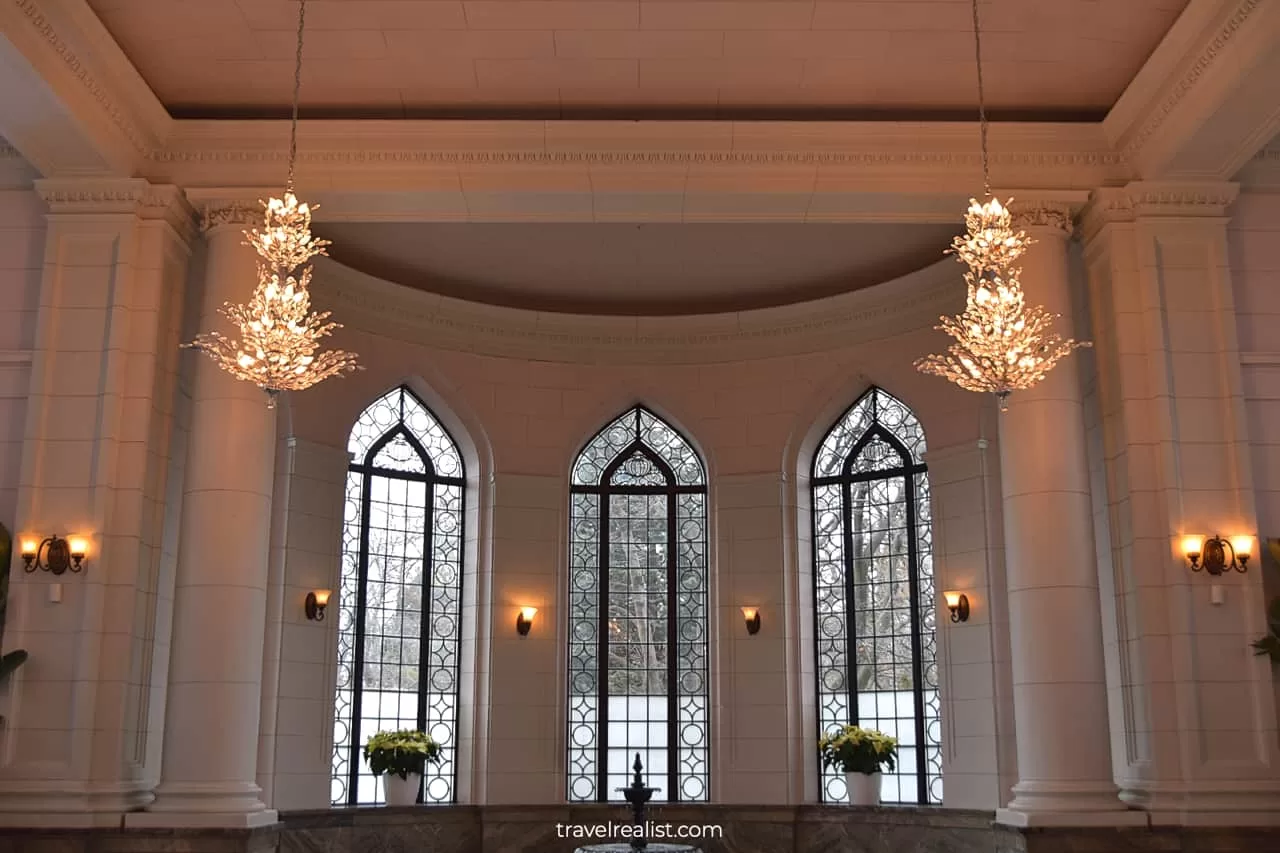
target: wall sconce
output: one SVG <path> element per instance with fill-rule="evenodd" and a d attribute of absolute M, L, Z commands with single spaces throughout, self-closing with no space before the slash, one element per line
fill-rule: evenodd
<path fill-rule="evenodd" d="M 325 617 L 325 610 L 331 596 L 331 590 L 325 589 L 319 589 L 308 593 L 304 605 L 305 614 L 307 619 L 313 621 L 323 621 Z"/>
<path fill-rule="evenodd" d="M 747 631 L 749 635 L 757 635 L 761 626 L 761 617 L 758 607 L 749 606 L 745 606 L 741 608 L 743 614 Z"/>
<path fill-rule="evenodd" d="M 1251 555 L 1253 540 L 1252 536 L 1235 536 L 1229 541 L 1216 535 L 1206 539 L 1199 536 L 1188 536 L 1183 539 L 1183 551 L 1194 572 L 1205 571 L 1213 576 L 1220 576 L 1230 568 L 1242 573 L 1247 572 L 1247 564 Z M 1229 549 L 1230 559 L 1226 558 Z"/>
<path fill-rule="evenodd" d="M 951 614 L 951 621 L 954 623 L 966 622 L 970 614 L 970 605 L 967 595 L 959 592 L 951 591 L 947 591 L 943 593 L 946 604 Z"/>
<path fill-rule="evenodd" d="M 21 546 L 21 554 L 26 572 L 33 573 L 38 569 L 50 572 L 55 575 L 61 575 L 69 571 L 77 573 L 81 571 L 87 551 L 87 541 L 80 537 L 73 537 L 69 540 L 53 535 L 37 543 L 35 539 L 23 539 Z"/>
<path fill-rule="evenodd" d="M 534 618 L 538 611 L 536 607 L 522 607 L 518 615 L 516 622 L 516 627 L 517 631 L 520 636 L 528 636 L 532 626 Z"/>

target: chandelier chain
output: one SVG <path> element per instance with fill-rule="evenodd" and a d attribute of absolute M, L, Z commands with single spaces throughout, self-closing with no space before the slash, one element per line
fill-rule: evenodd
<path fill-rule="evenodd" d="M 288 176 L 286 184 L 286 192 L 292 192 L 294 188 L 295 167 L 297 152 L 297 134 L 298 126 L 304 35 L 306 4 L 307 0 L 300 0 L 300 4 L 297 33 L 292 100 L 292 104 L 288 166 Z"/>
<path fill-rule="evenodd" d="M 978 0 L 972 0 L 972 10 L 977 78 L 981 150 L 984 191 L 987 198 L 991 197 L 988 142 L 988 130 L 989 124 L 986 111 L 985 98 L 985 90 L 983 70 L 981 34 Z"/>

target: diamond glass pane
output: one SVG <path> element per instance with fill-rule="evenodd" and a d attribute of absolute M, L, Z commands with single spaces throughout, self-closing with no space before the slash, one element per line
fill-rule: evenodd
<path fill-rule="evenodd" d="M 424 730 L 443 745 L 443 761 L 428 766 L 421 794 L 423 803 L 447 803 L 455 800 L 459 665 L 460 661 L 464 484 L 460 452 L 441 425 L 407 389 L 400 388 L 375 402 L 357 420 L 348 446 L 353 455 L 347 480 L 341 577 L 338 600 L 338 666 L 330 801 L 337 806 L 382 803 L 383 790 L 362 756 L 362 744 L 378 730 L 411 728 Z"/>
<path fill-rule="evenodd" d="M 855 403 L 826 436 L 816 455 L 812 483 L 814 550 L 816 685 L 820 731 L 833 732 L 850 722 L 898 737 L 900 750 L 896 771 L 884 775 L 883 798 L 886 803 L 938 804 L 942 801 L 940 715 L 936 655 L 936 631 L 928 476 L 922 459 L 926 444 L 916 417 L 898 400 L 874 387 Z M 824 802 L 846 802 L 848 797 L 843 775 L 834 770 L 823 772 L 821 790 Z"/>
<path fill-rule="evenodd" d="M 685 439 L 646 410 L 636 408 L 612 422 L 592 440 L 574 463 L 570 515 L 568 763 L 567 798 L 572 801 L 621 801 L 618 789 L 629 784 L 632 763 L 639 752 L 648 785 L 659 789 L 654 801 L 706 801 L 709 793 L 709 724 L 706 490 L 703 464 Z"/>

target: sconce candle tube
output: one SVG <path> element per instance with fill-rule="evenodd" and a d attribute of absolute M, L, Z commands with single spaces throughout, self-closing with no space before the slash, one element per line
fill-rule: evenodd
<path fill-rule="evenodd" d="M 758 607 L 750 606 L 741 607 L 747 631 L 749 635 L 754 635 L 759 632 L 761 625 L 761 617 Z"/>
<path fill-rule="evenodd" d="M 517 617 L 516 624 L 517 633 L 521 636 L 527 636 L 531 629 L 535 617 L 538 611 L 536 607 L 522 607 Z"/>

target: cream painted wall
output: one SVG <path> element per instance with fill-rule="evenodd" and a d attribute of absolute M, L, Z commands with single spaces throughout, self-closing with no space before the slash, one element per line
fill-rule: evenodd
<path fill-rule="evenodd" d="M 32 188 L 30 175 L 10 169 L 8 174 L 0 175 L 0 520 L 13 534 L 31 363 L 44 254 L 45 230 L 45 205 Z"/>
<path fill-rule="evenodd" d="M 1234 207 L 1228 235 L 1249 432 L 1252 447 L 1260 537 L 1280 537 L 1280 191 L 1262 192 L 1242 192 Z"/>
<path fill-rule="evenodd" d="M 798 331 L 737 340 L 710 317 L 663 321 L 687 333 L 685 341 L 639 346 L 634 336 L 619 335 L 615 345 L 599 342 L 600 327 L 616 320 L 539 316 L 457 303 L 447 310 L 482 317 L 484 329 L 462 343 L 434 347 L 396 326 L 405 313 L 439 311 L 434 297 L 373 283 L 326 263 L 318 276 L 317 301 L 357 299 L 367 310 L 346 312 L 339 344 L 359 352 L 366 370 L 288 399 L 287 478 L 278 478 L 277 498 L 289 507 L 276 535 L 284 554 L 280 703 L 275 725 L 275 778 L 260 780 L 279 810 L 327 805 L 336 620 L 307 623 L 301 605 L 308 588 L 338 588 L 337 523 L 341 513 L 346 432 L 361 409 L 389 387 L 408 380 L 466 447 L 472 499 L 468 624 L 477 701 L 465 703 L 462 800 L 495 803 L 558 802 L 564 800 L 564 546 L 570 460 L 597 429 L 628 406 L 641 401 L 682 429 L 702 452 L 710 470 L 713 626 L 713 798 L 720 802 L 783 803 L 816 800 L 813 666 L 807 471 L 809 455 L 824 432 L 870 383 L 878 384 L 914 408 L 926 431 L 934 496 L 937 589 L 965 589 L 973 602 L 973 617 L 961 626 L 940 617 L 946 805 L 992 809 L 1003 804 L 1014 778 L 1003 583 L 998 457 L 992 403 L 915 372 L 910 361 L 943 340 L 929 329 L 943 304 L 933 297 L 941 281 L 955 294 L 951 264 L 923 278 L 818 305 L 740 316 L 734 326 L 785 329 L 803 312 L 827 319 Z M 559 347 L 548 361 L 505 352 L 523 328 L 553 322 Z M 740 361 L 697 352 L 700 331 L 745 348 Z M 540 608 L 531 636 L 518 638 L 512 624 L 522 604 Z M 760 605 L 764 629 L 748 637 L 739 607 Z M 854 305 L 853 326 L 832 337 L 832 319 L 844 317 Z"/>
<path fill-rule="evenodd" d="M 1280 328 L 1280 187 L 1266 191 L 1244 191 L 1234 205 L 1228 238 L 1238 328 L 1245 409 L 1250 442 L 1259 539 L 1280 538 L 1280 339 L 1276 338 Z M 1264 553 L 1259 561 L 1267 600 L 1280 596 L 1280 565 Z M 1280 709 L 1280 677 L 1276 681 L 1276 706 Z"/>

